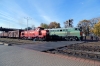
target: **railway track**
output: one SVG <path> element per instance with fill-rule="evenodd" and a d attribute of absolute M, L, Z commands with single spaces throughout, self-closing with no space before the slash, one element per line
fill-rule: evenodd
<path fill-rule="evenodd" d="M 55 54 L 61 54 L 70 56 L 74 56 L 84 58 L 95 60 L 96 60 L 100 61 L 100 46 L 96 52 L 95 49 L 91 48 L 90 50 L 90 47 L 87 47 L 88 49 L 79 48 L 76 43 L 75 45 L 74 45 L 70 45 L 62 47 L 54 48 L 56 49 L 51 49 L 43 51 L 43 52 Z M 77 45 L 77 49 L 76 47 Z M 99 50 L 99 51 L 98 52 L 98 50 Z"/>
<path fill-rule="evenodd" d="M 15 45 L 28 44 L 34 44 L 43 43 L 40 41 L 36 41 L 34 42 L 30 40 L 26 40 L 18 39 L 10 39 L 4 38 L 0 38 L 0 42 L 4 43 L 13 44 L 11 45 Z"/>

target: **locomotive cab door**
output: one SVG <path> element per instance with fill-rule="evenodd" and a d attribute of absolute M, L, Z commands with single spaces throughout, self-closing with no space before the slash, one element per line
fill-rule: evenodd
<path fill-rule="evenodd" d="M 70 36 L 70 31 L 67 31 L 67 36 Z"/>
<path fill-rule="evenodd" d="M 37 36 L 40 35 L 42 35 L 41 31 L 42 29 L 41 28 L 37 28 L 36 31 Z"/>
<path fill-rule="evenodd" d="M 66 30 L 65 33 L 65 40 L 69 41 L 70 31 Z"/>

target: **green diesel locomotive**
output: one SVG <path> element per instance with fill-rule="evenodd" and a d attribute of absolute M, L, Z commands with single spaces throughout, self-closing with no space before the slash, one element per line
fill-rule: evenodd
<path fill-rule="evenodd" d="M 56 40 L 62 40 L 73 41 L 77 41 L 82 40 L 82 32 L 78 29 L 80 28 L 55 28 L 51 29 L 47 29 L 49 30 L 49 35 L 50 35 L 52 40 L 58 39 Z"/>

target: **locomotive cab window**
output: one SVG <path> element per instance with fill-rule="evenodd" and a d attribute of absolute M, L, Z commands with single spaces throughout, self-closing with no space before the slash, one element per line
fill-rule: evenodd
<path fill-rule="evenodd" d="M 75 30 L 78 30 L 76 27 Z"/>
<path fill-rule="evenodd" d="M 62 30 L 65 31 L 65 29 Z"/>
<path fill-rule="evenodd" d="M 61 29 L 60 32 L 62 31 Z"/>
<path fill-rule="evenodd" d="M 57 30 L 54 31 L 57 32 Z"/>
<path fill-rule="evenodd" d="M 57 30 L 58 32 L 60 31 L 58 30 Z"/>
<path fill-rule="evenodd" d="M 24 35 L 24 33 L 21 34 Z"/>

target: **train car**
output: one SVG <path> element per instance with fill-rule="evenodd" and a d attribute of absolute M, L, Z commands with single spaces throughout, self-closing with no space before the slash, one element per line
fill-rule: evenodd
<path fill-rule="evenodd" d="M 49 31 L 48 30 L 44 30 L 44 28 L 39 27 L 34 30 L 22 31 L 21 34 L 21 38 L 24 39 L 28 39 L 41 40 L 48 40 L 49 38 Z"/>
<path fill-rule="evenodd" d="M 2 33 L 0 33 L 0 39 L 2 37 Z"/>
<path fill-rule="evenodd" d="M 62 39 L 69 40 L 77 40 L 75 41 L 81 40 L 82 34 L 82 32 L 77 28 L 54 28 L 52 29 L 48 29 L 50 33 L 51 39 L 64 40 Z"/>
<path fill-rule="evenodd" d="M 21 32 L 23 30 L 17 30 L 13 31 L 9 31 L 8 33 L 8 37 L 11 38 L 20 38 Z"/>
<path fill-rule="evenodd" d="M 1 32 L 0 35 L 1 38 L 3 38 L 3 32 Z"/>
<path fill-rule="evenodd" d="M 3 38 L 7 38 L 8 37 L 8 33 L 4 31 L 0 33 L 0 37 Z"/>

